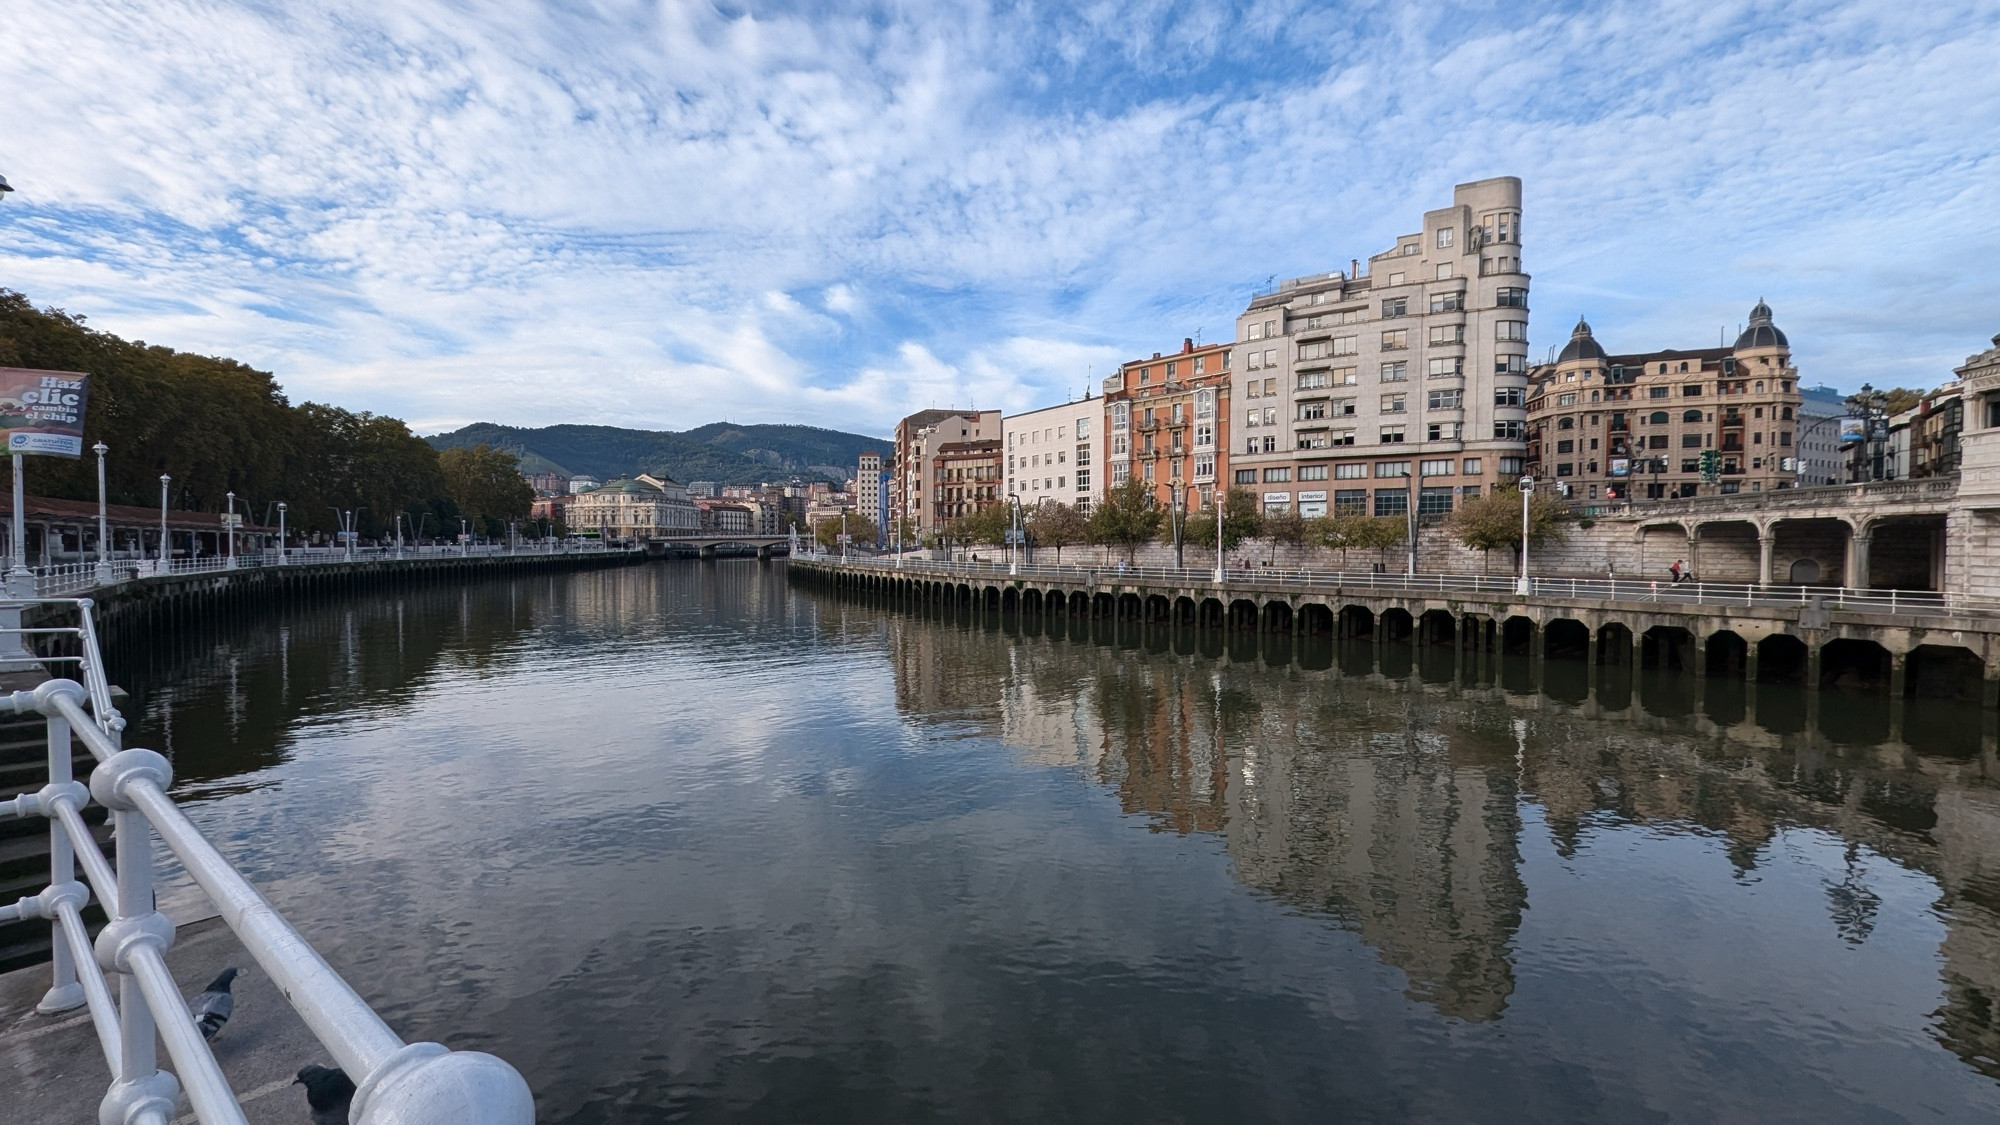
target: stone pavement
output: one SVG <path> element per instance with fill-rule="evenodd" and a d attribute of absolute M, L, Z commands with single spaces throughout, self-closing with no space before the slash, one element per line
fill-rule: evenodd
<path fill-rule="evenodd" d="M 234 982 L 235 1012 L 211 1046 L 253 1125 L 302 1125 L 309 1120 L 303 1088 L 291 1084 L 294 1073 L 307 1062 L 331 1063 L 295 1012 L 197 891 L 178 903 L 162 903 L 179 928 L 167 959 L 185 996 L 191 998 L 222 968 L 231 964 L 242 970 Z M 84 1008 L 47 1017 L 33 1010 L 48 985 L 48 967 L 36 966 L 0 976 L 0 1088 L 6 1089 L 6 1119 L 43 1125 L 97 1125 L 97 1107 L 111 1076 Z M 194 1121 L 183 1095 L 177 1125 Z M 163 1069 L 174 1069 L 162 1048 L 159 1060 Z"/>

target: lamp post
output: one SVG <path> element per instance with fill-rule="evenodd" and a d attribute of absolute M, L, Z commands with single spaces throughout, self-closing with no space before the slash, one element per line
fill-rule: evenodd
<path fill-rule="evenodd" d="M 459 537 L 462 557 L 469 556 L 470 537 L 469 532 L 469 522 L 461 516 L 461 533 Z M 604 530 L 601 528 L 601 536 Z"/>
<path fill-rule="evenodd" d="M 288 507 L 286 502 L 278 502 L 277 507 L 279 523 L 278 565 L 285 565 L 287 558 L 287 547 L 288 541 L 286 529 L 286 518 Z"/>
<path fill-rule="evenodd" d="M 841 512 L 841 526 L 840 537 L 841 557 L 843 562 L 847 561 L 848 555 L 847 545 L 848 541 L 847 520 L 847 512 L 844 508 Z"/>
<path fill-rule="evenodd" d="M 235 496 L 232 490 L 226 493 L 227 513 L 223 522 L 227 537 L 227 567 L 234 568 L 236 564 L 235 551 L 236 529 L 236 515 L 234 509 Z"/>
<path fill-rule="evenodd" d="M 1517 595 L 1526 596 L 1531 593 L 1528 565 L 1530 518 L 1530 501 L 1534 488 L 1534 477 L 1524 476 L 1519 479 L 1519 489 L 1522 499 L 1522 538 L 1520 556 L 1520 571 L 1516 589 Z"/>
<path fill-rule="evenodd" d="M 158 572 L 164 574 L 170 568 L 171 553 L 168 523 L 168 501 L 171 476 L 163 473 L 159 479 L 161 486 L 160 517 L 160 549 Z"/>
<path fill-rule="evenodd" d="M 1170 483 L 1171 506 L 1169 515 L 1173 523 L 1172 529 L 1176 556 L 1176 569 L 1184 569 L 1184 536 L 1185 494 L 1180 481 Z"/>
<path fill-rule="evenodd" d="M 1422 461 L 1418 459 L 1414 472 L 1406 478 L 1410 481 L 1407 491 L 1406 526 L 1407 549 L 1406 575 L 1413 577 L 1417 571 L 1419 522 L 1418 517 L 1418 507 L 1421 494 Z"/>
<path fill-rule="evenodd" d="M 95 580 L 100 584 L 109 584 L 113 579 L 111 565 L 106 496 L 106 465 L 105 458 L 109 447 L 100 441 L 94 444 L 93 450 L 97 455 L 99 557 Z"/>
<path fill-rule="evenodd" d="M 1010 493 L 1008 497 L 1010 512 L 1011 533 L 1009 537 L 1010 576 L 1018 575 L 1022 536 L 1021 504 L 1018 494 Z"/>
<path fill-rule="evenodd" d="M 24 457 L 18 453 L 11 458 L 13 475 L 12 490 L 13 510 L 11 524 L 11 550 L 12 558 L 7 577 L 8 593 L 15 597 L 34 597 L 36 592 L 34 575 L 26 564 Z"/>
<path fill-rule="evenodd" d="M 1215 583 L 1219 585 L 1225 581 L 1223 548 L 1224 540 L 1224 521 L 1226 517 L 1227 495 L 1219 471 L 1215 489 L 1216 561 L 1213 578 Z"/>

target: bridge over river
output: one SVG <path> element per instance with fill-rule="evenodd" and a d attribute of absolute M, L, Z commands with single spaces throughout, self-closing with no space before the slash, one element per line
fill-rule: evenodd
<path fill-rule="evenodd" d="M 1454 646 L 1467 653 L 1583 657 L 1590 665 L 1627 664 L 1819 687 L 1838 684 L 1888 692 L 1895 699 L 1918 693 L 1975 697 L 1989 709 L 2000 706 L 2000 599 L 1917 591 L 1619 579 L 1535 578 L 1521 594 L 1515 579 L 1443 574 L 1394 575 L 1258 568 L 1216 575 L 1212 570 L 1126 567 L 1080 567 L 813 556 L 789 563 L 796 580 L 884 597 L 959 604 L 1001 613 L 1121 618 L 1205 628 L 1320 634 Z"/>

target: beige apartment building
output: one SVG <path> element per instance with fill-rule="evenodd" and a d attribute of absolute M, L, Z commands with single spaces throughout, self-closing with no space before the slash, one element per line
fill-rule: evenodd
<path fill-rule="evenodd" d="M 1028 509 L 1049 500 L 1067 504 L 1087 513 L 1103 488 L 1100 463 L 1104 403 L 1088 396 L 1084 399 L 1004 417 L 1005 449 L 1005 497 L 1016 497 Z"/>
<path fill-rule="evenodd" d="M 1606 352 L 1582 319 L 1554 363 L 1534 369 L 1529 402 L 1529 472 L 1552 480 L 1577 499 L 1641 499 L 1767 491 L 1796 486 L 1799 475 L 1797 440 L 1802 394 L 1785 335 L 1774 324 L 1770 308 L 1761 301 L 1751 310 L 1749 323 L 1732 347 L 1614 355 Z"/>
<path fill-rule="evenodd" d="M 990 443 L 996 452 L 1002 439 L 1002 415 L 1000 411 L 933 409 L 910 415 L 897 424 L 895 435 L 895 459 L 890 481 L 890 520 L 901 525 L 911 536 L 938 529 L 950 517 L 942 514 L 935 493 L 940 452 L 946 444 Z M 968 449 L 954 449 L 950 472 L 969 472 L 983 454 L 967 459 Z M 954 505 L 966 499 L 962 495 L 954 500 Z M 956 491 L 966 487 L 963 483 L 953 486 Z"/>
<path fill-rule="evenodd" d="M 1425 213 L 1422 228 L 1370 259 L 1365 274 L 1354 261 L 1349 270 L 1293 279 L 1253 299 L 1236 324 L 1230 484 L 1257 492 L 1264 510 L 1316 515 L 1339 509 L 1401 515 L 1414 497 L 1420 513 L 1443 515 L 1463 500 L 1517 477 L 1523 469 L 1528 362 L 1528 277 L 1521 265 L 1521 180 L 1502 177 L 1456 185 L 1452 205 Z"/>

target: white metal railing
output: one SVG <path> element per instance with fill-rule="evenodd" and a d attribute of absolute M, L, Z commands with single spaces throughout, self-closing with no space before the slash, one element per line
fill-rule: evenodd
<path fill-rule="evenodd" d="M 348 1120 L 356 1125 L 526 1125 L 534 1120 L 533 1096 L 517 1071 L 492 1054 L 451 1051 L 436 1043 L 406 1044 L 195 827 L 167 794 L 172 766 L 154 750 L 120 747 L 125 722 L 113 706 L 87 598 L 0 602 L 0 642 L 9 646 L 0 663 L 16 669 L 36 663 L 76 664 L 78 679 L 59 678 L 0 698 L 0 710 L 45 716 L 49 781 L 41 790 L 0 803 L 0 815 L 47 817 L 50 824 L 50 883 L 41 893 L 0 907 L 0 922 L 43 917 L 52 923 L 52 985 L 39 1006 L 46 1013 L 86 1007 L 112 1076 L 97 1119 L 127 1125 L 166 1125 L 175 1118 L 183 1089 L 198 1122 L 246 1125 L 243 1110 L 201 1034 L 164 960 L 175 927 L 154 905 L 154 841 L 163 842 L 201 887 L 233 931 L 341 1068 L 357 1081 Z M 107 860 L 81 815 L 92 799 L 111 810 L 116 858 Z M 25 627 L 19 617 L 29 606 L 75 609 L 75 626 Z M 71 775 L 73 733 L 98 762 L 86 785 Z M 111 919 L 93 942 L 80 916 L 93 894 Z M 58 638 L 75 644 L 76 655 L 34 656 L 29 642 Z M 163 1042 L 174 1071 L 160 1070 L 156 1047 Z"/>
<path fill-rule="evenodd" d="M 1902 590 L 1704 582 L 1690 579 L 1679 583 L 1638 579 L 1544 577 L 1530 579 L 1530 596 L 1574 601 L 1659 602 L 1691 606 L 1793 606 L 1900 615 L 2000 615 L 2000 598 Z M 804 564 L 906 573 L 1000 578 L 1025 577 L 1087 583 L 1165 583 L 1213 587 L 1216 573 L 1211 568 L 1169 568 L 1119 565 L 1077 566 L 910 558 L 815 555 L 798 560 Z M 1225 569 L 1224 584 L 1270 589 L 1324 591 L 1356 589 L 1494 597 L 1508 601 L 1519 597 L 1516 578 L 1474 575 L 1328 571 L 1260 566 Z"/>
<path fill-rule="evenodd" d="M 102 564 L 94 562 L 66 562 L 31 568 L 39 597 L 61 597 L 141 578 L 252 569 L 291 565 L 332 565 L 453 558 L 532 557 L 606 553 L 612 549 L 600 542 L 585 541 L 577 543 L 507 545 L 503 544 L 442 544 L 355 548 L 311 547 L 247 551 L 238 554 L 170 558 L 163 563 L 157 559 L 116 558 Z"/>

